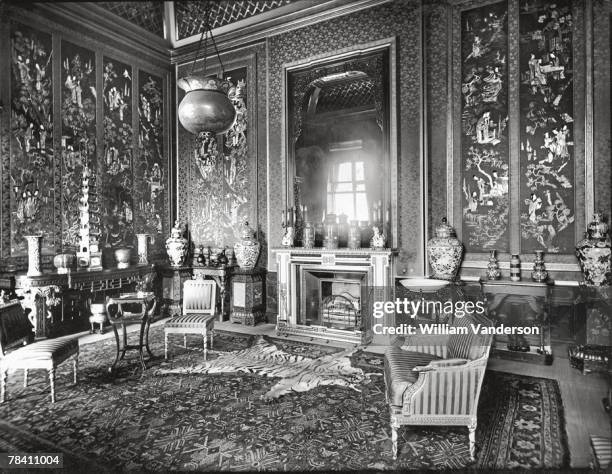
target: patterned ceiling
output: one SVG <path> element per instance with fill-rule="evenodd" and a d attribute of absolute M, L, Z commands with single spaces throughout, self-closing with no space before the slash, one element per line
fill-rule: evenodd
<path fill-rule="evenodd" d="M 293 0 L 262 0 L 258 1 L 250 0 L 241 0 L 237 1 L 227 0 L 212 1 L 212 9 L 210 13 L 211 23 L 211 28 L 213 29 L 233 23 L 274 9 L 289 4 Z M 190 37 L 201 33 L 206 11 L 206 4 L 210 2 L 185 1 L 183 2 L 175 2 L 175 16 L 177 36 L 178 40 Z"/>
<path fill-rule="evenodd" d="M 141 27 L 150 32 L 162 37 L 164 36 L 164 1 L 128 1 L 126 2 L 100 2 L 97 5 L 127 20 L 136 25 Z"/>
<path fill-rule="evenodd" d="M 289 4 L 297 0 L 210 0 L 206 1 L 178 1 L 172 2 L 174 7 L 174 29 L 176 36 L 175 40 L 181 40 L 201 33 L 204 22 L 207 5 L 211 7 L 211 28 L 213 29 L 231 24 L 275 9 Z M 127 2 L 101 2 L 97 5 L 146 30 L 164 38 L 164 20 L 165 10 L 163 1 L 129 1 Z"/>

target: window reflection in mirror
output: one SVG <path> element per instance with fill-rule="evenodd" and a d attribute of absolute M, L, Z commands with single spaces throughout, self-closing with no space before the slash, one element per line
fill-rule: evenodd
<path fill-rule="evenodd" d="M 386 119 L 385 54 L 380 51 L 370 55 L 304 71 L 291 71 L 288 76 L 289 96 L 292 103 L 289 128 L 295 138 L 293 153 L 293 201 L 307 208 L 309 220 L 314 223 L 324 222 L 327 215 L 336 215 L 339 222 L 356 221 L 363 225 L 388 221 L 389 193 L 387 182 L 388 159 Z"/>

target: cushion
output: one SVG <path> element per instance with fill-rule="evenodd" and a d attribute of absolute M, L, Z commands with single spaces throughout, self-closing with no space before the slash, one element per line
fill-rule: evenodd
<path fill-rule="evenodd" d="M 7 354 L 3 361 L 6 366 L 19 367 L 19 361 L 26 361 L 29 363 L 36 360 L 45 361 L 52 360 L 58 363 L 75 354 L 79 351 L 78 337 L 64 337 L 60 338 L 42 340 L 22 347 L 12 351 Z"/>
<path fill-rule="evenodd" d="M 467 328 L 467 334 L 450 334 L 447 344 L 447 358 L 460 358 L 472 360 L 480 358 L 486 352 L 486 347 L 485 338 L 478 334 L 474 334 L 470 326 L 472 324 L 478 324 L 478 322 L 469 317 L 455 318 L 451 326 L 459 328 L 463 327 Z"/>
<path fill-rule="evenodd" d="M 165 328 L 180 328 L 184 329 L 189 328 L 198 329 L 211 328 L 214 322 L 214 315 L 200 314 L 187 314 L 174 317 L 168 320 L 165 324 Z"/>
<path fill-rule="evenodd" d="M 612 461 L 612 439 L 603 436 L 591 435 L 590 438 L 591 444 L 596 460 L 597 464 L 596 468 L 605 469 L 610 465 Z"/>
<path fill-rule="evenodd" d="M 386 352 L 384 362 L 384 366 L 389 402 L 393 405 L 401 406 L 403 402 L 403 397 L 404 393 L 408 387 L 417 381 L 420 372 L 412 370 L 418 366 L 424 366 L 433 360 L 440 360 L 440 357 L 430 354 L 417 352 L 407 351 L 395 346 L 391 346 Z"/>

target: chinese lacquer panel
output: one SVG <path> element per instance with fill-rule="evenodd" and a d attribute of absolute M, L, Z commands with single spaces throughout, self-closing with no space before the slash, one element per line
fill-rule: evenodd
<path fill-rule="evenodd" d="M 11 224 L 11 252 L 13 256 L 24 255 L 27 251 L 25 235 L 43 235 L 43 253 L 53 253 L 56 244 L 54 219 L 55 215 L 53 119 L 52 44 L 51 35 L 14 23 L 11 32 L 11 124 L 10 161 L 9 168 L 11 196 L 10 202 Z"/>
<path fill-rule="evenodd" d="M 560 0 L 553 3 L 543 0 L 520 1 L 520 42 L 519 46 L 520 70 L 520 199 L 521 251 L 544 250 L 551 253 L 572 253 L 575 244 L 574 175 L 573 127 L 574 117 L 573 106 L 572 17 L 570 0 Z"/>
<path fill-rule="evenodd" d="M 461 20 L 462 36 L 461 53 L 462 63 L 461 169 L 462 208 L 463 220 L 463 241 L 468 251 L 491 249 L 507 250 L 509 245 L 508 227 L 509 211 L 508 105 L 508 70 L 507 7 L 505 1 L 462 12 Z"/>
<path fill-rule="evenodd" d="M 103 197 L 102 201 L 104 210 L 101 245 L 107 248 L 114 248 L 134 245 L 133 224 L 133 187 L 132 156 L 133 144 L 132 113 L 132 66 L 105 57 L 103 76 L 104 114 L 104 151 L 102 163 L 98 165 L 100 187 Z"/>

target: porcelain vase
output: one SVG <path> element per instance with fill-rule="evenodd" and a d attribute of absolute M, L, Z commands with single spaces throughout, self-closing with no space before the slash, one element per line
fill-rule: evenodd
<path fill-rule="evenodd" d="M 54 256 L 53 263 L 57 270 L 57 273 L 62 274 L 68 273 L 68 271 L 75 267 L 76 263 L 76 255 L 73 253 L 61 253 Z"/>
<path fill-rule="evenodd" d="M 427 246 L 427 252 L 429 263 L 433 271 L 432 279 L 454 280 L 460 267 L 463 253 L 463 245 L 456 236 L 454 228 L 448 224 L 446 218 L 443 218 L 441 222 L 435 229 L 435 236 L 428 241 Z"/>
<path fill-rule="evenodd" d="M 536 256 L 534 262 L 534 266 L 531 275 L 532 280 L 536 282 L 545 282 L 548 278 L 548 273 L 545 267 L 543 256 L 544 252 L 540 250 L 535 251 Z"/>
<path fill-rule="evenodd" d="M 586 284 L 598 286 L 606 286 L 612 284 L 612 254 L 611 243 L 608 233 L 608 224 L 604 222 L 601 213 L 595 213 L 593 222 L 589 224 L 585 239 L 577 243 L 576 248 L 576 254 L 579 260 Z"/>
<path fill-rule="evenodd" d="M 114 251 L 115 260 L 117 264 L 117 268 L 127 268 L 130 266 L 131 256 L 131 249 L 127 248 L 119 248 Z"/>
<path fill-rule="evenodd" d="M 496 250 L 491 250 L 490 253 L 489 261 L 486 272 L 487 279 L 492 280 L 496 280 L 501 278 L 501 273 L 496 255 Z"/>
<path fill-rule="evenodd" d="M 243 269 L 249 270 L 255 268 L 260 252 L 260 244 L 255 237 L 255 232 L 249 225 L 247 221 L 245 221 L 242 226 L 240 236 L 240 240 L 234 244 L 234 252 L 238 266 Z"/>
<path fill-rule="evenodd" d="M 28 246 L 28 267 L 27 276 L 37 276 L 42 275 L 42 263 L 41 259 L 42 243 L 42 235 L 29 235 L 25 236 Z"/>
<path fill-rule="evenodd" d="M 183 230 L 177 220 L 171 232 L 171 236 L 166 241 L 166 250 L 170 260 L 171 265 L 175 267 L 179 267 L 184 263 L 187 252 L 187 247 L 188 241 L 183 235 Z"/>
<path fill-rule="evenodd" d="M 138 259 L 138 264 L 148 264 L 148 240 L 149 234 L 136 234 L 137 239 Z"/>

